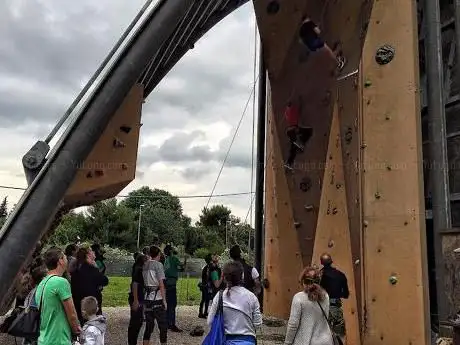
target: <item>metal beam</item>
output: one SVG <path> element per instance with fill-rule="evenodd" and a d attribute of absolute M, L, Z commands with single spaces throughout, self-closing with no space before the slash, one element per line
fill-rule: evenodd
<path fill-rule="evenodd" d="M 432 168 L 431 175 L 433 225 L 435 254 L 437 302 L 438 306 L 439 324 L 443 324 L 447 321 L 448 301 L 443 283 L 444 275 L 444 263 L 440 230 L 451 228 L 451 216 L 450 207 L 447 150 L 445 110 L 443 90 L 443 72 L 442 49 L 440 19 L 440 6 L 439 1 L 425 0 L 424 13 L 426 28 L 426 41 L 425 39 L 428 101 L 429 134 L 430 146 L 430 156 Z"/>
<path fill-rule="evenodd" d="M 4 304 L 4 299 L 23 264 L 29 256 L 58 208 L 77 171 L 80 162 L 84 161 L 101 135 L 125 97 L 156 52 L 169 37 L 193 0 L 169 0 L 163 2 L 160 7 L 145 23 L 129 44 L 100 87 L 82 111 L 82 113 L 70 132 L 66 135 L 57 150 L 50 158 L 40 173 L 16 206 L 14 213 L 3 227 L 0 243 L 0 295 Z"/>
<path fill-rule="evenodd" d="M 255 209 L 255 231 L 254 246 L 255 268 L 260 272 L 262 272 L 262 253 L 263 235 L 264 213 L 264 185 L 265 149 L 266 120 L 266 90 L 267 86 L 266 81 L 266 68 L 264 60 L 264 51 L 262 42 L 260 43 L 259 68 L 258 103 L 258 127 L 257 131 L 256 180 Z"/>

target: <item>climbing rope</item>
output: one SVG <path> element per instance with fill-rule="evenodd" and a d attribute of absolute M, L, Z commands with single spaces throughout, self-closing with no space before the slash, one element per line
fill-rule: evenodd
<path fill-rule="evenodd" d="M 255 132 L 256 105 L 256 94 L 257 93 L 253 92 L 252 113 L 252 124 L 251 157 L 251 173 L 250 190 L 252 194 L 254 191 L 254 162 Z M 257 65 L 258 53 L 257 46 L 258 36 L 257 19 L 254 14 L 254 48 L 253 71 L 253 83 L 255 84 L 257 76 Z M 251 228 L 248 234 L 248 256 L 250 256 L 250 247 L 252 231 L 253 221 L 253 196 L 251 193 L 249 211 L 250 209 L 250 224 Z"/>
<path fill-rule="evenodd" d="M 255 88 L 258 80 L 260 76 L 257 76 L 256 80 L 251 89 L 251 91 L 246 103 L 242 114 L 234 133 L 230 144 L 228 148 L 220 169 L 218 175 L 214 184 L 211 192 L 207 201 L 205 208 L 208 208 L 209 204 L 210 201 L 214 194 L 215 189 L 219 180 L 224 167 L 229 155 L 231 149 L 242 122 L 243 119 L 245 115 L 253 94 L 255 92 Z"/>

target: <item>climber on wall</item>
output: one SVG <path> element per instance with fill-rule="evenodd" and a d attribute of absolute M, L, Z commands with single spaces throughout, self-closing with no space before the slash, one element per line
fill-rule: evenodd
<path fill-rule="evenodd" d="M 293 170 L 293 166 L 296 156 L 299 151 L 303 151 L 305 145 L 312 136 L 313 132 L 311 127 L 299 127 L 299 119 L 301 111 L 300 107 L 301 105 L 301 100 L 300 96 L 296 105 L 293 101 L 291 96 L 287 103 L 284 114 L 287 124 L 286 133 L 290 143 L 290 146 L 288 158 L 284 166 L 288 169 L 292 171 Z"/>
<path fill-rule="evenodd" d="M 340 44 L 335 45 L 334 49 L 331 49 L 323 40 L 320 36 L 321 32 L 317 25 L 310 19 L 306 17 L 303 17 L 299 32 L 299 38 L 302 44 L 308 47 L 309 50 L 313 52 L 318 51 L 324 51 L 328 53 L 333 59 L 337 61 L 337 68 L 340 72 L 344 67 L 347 62 L 345 58 L 338 49 Z"/>

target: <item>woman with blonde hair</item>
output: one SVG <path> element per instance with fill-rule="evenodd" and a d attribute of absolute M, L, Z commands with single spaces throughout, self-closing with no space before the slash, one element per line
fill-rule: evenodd
<path fill-rule="evenodd" d="M 288 320 L 287 330 L 284 343 L 287 345 L 334 345 L 334 339 L 326 317 L 329 313 L 329 298 L 325 290 L 319 285 L 320 279 L 320 273 L 316 268 L 308 267 L 303 270 L 300 276 L 300 281 L 303 286 L 303 291 L 299 292 L 293 297 L 289 321 Z"/>

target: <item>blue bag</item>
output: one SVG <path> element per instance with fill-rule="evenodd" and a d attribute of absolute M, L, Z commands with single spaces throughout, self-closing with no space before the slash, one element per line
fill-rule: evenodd
<path fill-rule="evenodd" d="M 211 328 L 209 332 L 203 341 L 201 345 L 224 345 L 225 343 L 224 317 L 223 316 L 223 294 L 222 290 L 219 294 L 219 298 L 218 307 L 212 323 Z"/>

